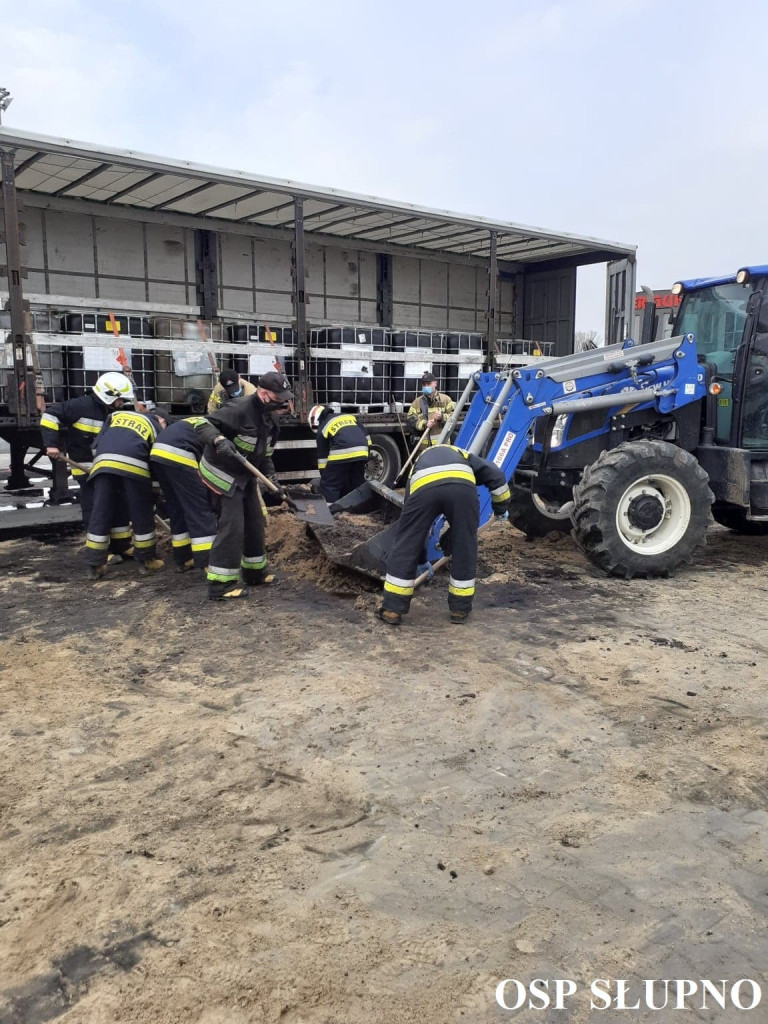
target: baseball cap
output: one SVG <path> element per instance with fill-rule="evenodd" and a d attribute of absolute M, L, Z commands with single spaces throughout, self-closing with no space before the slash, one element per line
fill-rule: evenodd
<path fill-rule="evenodd" d="M 423 384 L 437 382 L 437 378 L 432 373 L 427 371 L 422 375 L 421 382 Z"/>
<path fill-rule="evenodd" d="M 234 395 L 242 386 L 239 382 L 239 376 L 237 371 L 231 370 L 223 370 L 219 375 L 219 383 L 225 390 L 230 398 Z"/>
<path fill-rule="evenodd" d="M 274 371 L 270 371 L 260 376 L 258 382 L 259 386 L 272 393 L 279 396 L 286 403 L 294 400 L 294 395 L 291 389 L 290 383 L 284 374 Z"/>

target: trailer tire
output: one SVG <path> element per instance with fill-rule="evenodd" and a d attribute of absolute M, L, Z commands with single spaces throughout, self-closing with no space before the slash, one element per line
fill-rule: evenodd
<path fill-rule="evenodd" d="M 511 501 L 509 508 L 509 522 L 529 538 L 541 538 L 553 532 L 566 533 L 571 530 L 570 511 L 573 505 L 572 500 L 563 505 L 552 505 L 533 493 L 531 489 L 510 482 Z"/>
<path fill-rule="evenodd" d="M 768 522 L 758 522 L 747 519 L 745 513 L 739 512 L 733 509 L 721 509 L 713 508 L 713 516 L 716 522 L 739 534 L 747 536 L 759 536 L 768 534 Z"/>
<path fill-rule="evenodd" d="M 402 463 L 399 447 L 394 439 L 386 434 L 372 434 L 369 459 L 365 469 L 366 480 L 374 480 L 390 488 L 394 483 L 400 471 Z"/>
<path fill-rule="evenodd" d="M 643 440 L 623 443 L 614 449 L 602 452 L 596 462 L 585 468 L 581 480 L 574 488 L 574 506 L 571 514 L 574 539 L 591 561 L 607 574 L 627 579 L 670 576 L 681 565 L 691 561 L 696 549 L 706 543 L 706 531 L 711 521 L 711 507 L 714 497 L 709 487 L 707 474 L 691 454 L 667 442 Z"/>

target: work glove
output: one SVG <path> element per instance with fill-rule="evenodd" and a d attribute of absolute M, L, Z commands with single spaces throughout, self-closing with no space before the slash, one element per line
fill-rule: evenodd
<path fill-rule="evenodd" d="M 508 520 L 509 516 L 509 509 L 505 507 L 501 507 L 494 510 L 494 518 L 498 520 Z"/>
<path fill-rule="evenodd" d="M 434 576 L 434 570 L 432 564 L 428 562 L 417 565 L 417 576 L 421 576 L 422 574 L 427 573 L 427 581 L 431 580 Z"/>
<path fill-rule="evenodd" d="M 281 487 L 275 492 L 264 487 L 263 494 L 264 503 L 269 507 L 275 507 L 281 505 L 286 499 L 286 493 Z"/>
<path fill-rule="evenodd" d="M 238 454 L 235 444 L 229 438 L 220 438 L 215 444 L 215 450 L 218 456 L 227 456 L 232 457 Z"/>

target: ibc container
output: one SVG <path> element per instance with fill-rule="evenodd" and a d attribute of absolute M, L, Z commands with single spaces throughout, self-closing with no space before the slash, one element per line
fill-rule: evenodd
<path fill-rule="evenodd" d="M 264 343 L 281 344 L 288 343 L 285 337 L 293 337 L 293 329 L 289 327 L 277 326 L 269 326 L 257 323 L 230 323 L 223 326 L 227 341 L 238 343 Z"/>
<path fill-rule="evenodd" d="M 362 346 L 370 347 L 375 351 L 381 352 L 388 351 L 390 347 L 390 333 L 388 329 L 383 327 L 344 325 L 335 325 L 327 327 L 315 328 L 311 330 L 310 341 L 311 347 L 340 349 Z"/>
<path fill-rule="evenodd" d="M 104 314 L 73 312 L 67 312 L 60 317 L 61 331 L 68 333 L 93 333 L 112 334 L 112 323 L 110 318 Z M 153 337 L 153 329 L 151 320 L 146 317 L 126 315 L 121 314 L 114 317 L 117 327 L 116 337 L 135 337 L 148 338 Z"/>
<path fill-rule="evenodd" d="M 438 379 L 438 391 L 447 395 L 455 401 L 459 398 L 467 381 L 466 380 L 459 384 L 459 368 L 458 364 L 452 363 L 443 364 L 435 363 L 432 371 Z"/>
<path fill-rule="evenodd" d="M 158 404 L 175 405 L 184 405 L 194 412 L 204 411 L 207 400 L 216 378 L 208 363 L 207 353 L 201 349 L 200 354 L 205 361 L 205 370 L 189 373 L 180 373 L 178 356 L 174 352 L 159 351 L 155 353 L 155 400 Z"/>
<path fill-rule="evenodd" d="M 396 331 L 391 333 L 391 349 L 394 351 L 404 351 L 408 349 L 432 349 L 432 332 L 424 331 Z"/>
<path fill-rule="evenodd" d="M 354 360 L 311 358 L 310 363 L 310 378 L 317 403 L 357 407 L 384 406 L 389 400 L 389 383 L 386 362 L 365 358 Z"/>
<path fill-rule="evenodd" d="M 213 329 L 220 326 L 207 322 L 171 317 L 150 317 L 154 338 L 170 340 L 181 339 L 199 343 L 218 340 Z M 221 336 L 220 329 L 217 335 Z"/>

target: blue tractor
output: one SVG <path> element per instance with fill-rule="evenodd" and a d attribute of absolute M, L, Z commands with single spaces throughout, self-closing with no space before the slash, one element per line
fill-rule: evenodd
<path fill-rule="evenodd" d="M 676 336 L 647 344 L 625 343 L 556 359 L 545 359 L 505 373 L 475 373 L 440 438 L 448 442 L 459 424 L 454 444 L 490 459 L 506 472 L 514 493 L 512 521 L 530 535 L 567 528 L 588 558 L 606 573 L 627 578 L 671 575 L 704 541 L 711 518 L 744 534 L 768 533 L 768 301 L 762 302 L 768 283 L 768 267 L 746 267 L 731 277 L 680 282 L 674 290 L 683 297 L 675 322 Z M 389 527 L 334 560 L 376 575 L 383 575 L 394 527 Z M 377 484 L 366 485 L 379 503 L 395 509 L 403 498 Z M 439 557 L 440 519 L 434 524 L 427 544 L 431 561 Z M 490 495 L 480 488 L 481 524 L 491 518 Z M 339 509 L 361 507 L 359 495 L 341 503 Z"/>

